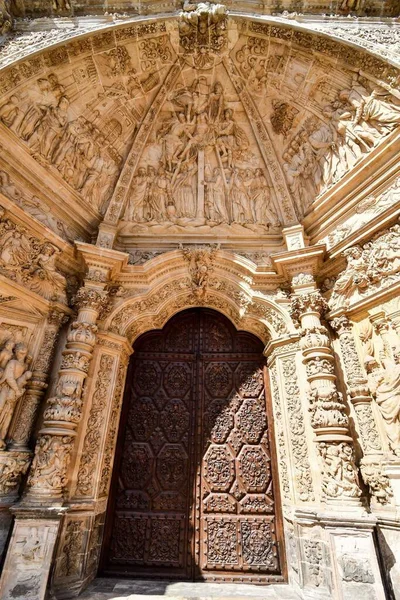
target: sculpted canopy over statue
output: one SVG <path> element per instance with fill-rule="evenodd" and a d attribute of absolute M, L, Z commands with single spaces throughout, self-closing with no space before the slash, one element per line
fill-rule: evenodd
<path fill-rule="evenodd" d="M 23 395 L 27 381 L 31 378 L 32 373 L 29 369 L 31 358 L 27 356 L 27 348 L 25 344 L 21 343 L 15 343 L 12 338 L 4 342 L 3 347 L 0 352 L 0 448 L 5 448 L 6 444 L 6 438 L 13 414 L 19 398 Z"/>

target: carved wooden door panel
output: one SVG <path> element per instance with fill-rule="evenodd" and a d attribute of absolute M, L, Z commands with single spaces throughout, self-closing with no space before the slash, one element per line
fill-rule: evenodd
<path fill-rule="evenodd" d="M 115 468 L 118 472 L 118 480 L 113 481 L 114 493 L 109 511 L 106 530 L 104 571 L 109 574 L 125 574 L 148 577 L 161 576 L 188 578 L 192 577 L 191 524 L 193 478 L 190 470 L 194 464 L 194 443 L 196 379 L 196 347 L 198 335 L 198 314 L 186 313 L 177 321 L 170 322 L 164 331 L 145 336 L 135 347 L 133 367 L 129 374 L 121 425 L 119 451 Z"/>
<path fill-rule="evenodd" d="M 262 582 L 282 580 L 278 548 L 279 529 L 277 532 L 265 395 L 264 372 L 262 357 L 263 344 L 252 336 L 236 332 L 227 321 L 223 321 L 214 313 L 203 312 L 200 343 L 201 353 L 200 381 L 204 382 L 201 391 L 199 418 L 200 437 L 198 454 L 200 458 L 197 480 L 197 492 L 200 497 L 196 514 L 196 551 L 197 573 L 204 579 L 231 581 L 237 580 Z"/>
<path fill-rule="evenodd" d="M 253 336 L 238 332 L 226 318 L 210 309 L 192 309 L 174 317 L 163 330 L 143 336 L 136 344 L 124 402 L 111 498 L 109 503 L 102 563 L 102 571 L 109 574 L 126 574 L 130 576 L 192 578 L 232 581 L 236 580 L 265 582 L 282 580 L 278 546 L 281 530 L 277 523 L 266 409 L 262 350 L 263 344 Z"/>

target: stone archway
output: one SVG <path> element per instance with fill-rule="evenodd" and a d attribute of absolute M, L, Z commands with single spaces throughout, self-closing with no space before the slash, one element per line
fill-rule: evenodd
<path fill-rule="evenodd" d="M 102 573 L 112 575 L 252 582 L 281 582 L 285 574 L 282 525 L 273 435 L 271 428 L 272 409 L 265 385 L 264 344 L 252 334 L 237 331 L 230 321 L 219 312 L 203 308 L 191 309 L 176 314 L 161 330 L 147 332 L 136 341 L 127 380 L 103 544 Z"/>

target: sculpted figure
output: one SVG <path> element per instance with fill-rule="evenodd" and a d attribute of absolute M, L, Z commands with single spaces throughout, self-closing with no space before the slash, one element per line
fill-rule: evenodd
<path fill-rule="evenodd" d="M 185 116 L 183 113 L 178 113 L 178 121 L 171 124 L 163 137 L 163 152 L 165 164 L 169 171 L 172 171 L 174 165 L 177 161 L 178 157 L 184 148 L 187 141 L 192 138 L 191 132 L 195 126 L 190 123 L 186 123 Z"/>
<path fill-rule="evenodd" d="M 218 223 L 225 223 L 229 222 L 229 218 L 225 198 L 225 186 L 223 180 L 223 176 L 219 168 L 214 168 L 213 177 L 205 183 L 206 187 L 206 198 L 208 209 L 208 216 L 211 221 L 215 221 Z"/>
<path fill-rule="evenodd" d="M 264 224 L 268 223 L 278 227 L 280 223 L 279 219 L 272 205 L 268 184 L 262 169 L 258 168 L 255 172 L 254 177 L 251 182 L 251 189 L 255 224 Z"/>
<path fill-rule="evenodd" d="M 369 278 L 367 272 L 367 264 L 365 260 L 363 250 L 359 245 L 345 250 L 344 255 L 347 259 L 347 267 L 337 280 L 334 286 L 331 300 L 332 306 L 337 307 L 345 302 L 348 297 L 352 294 L 355 289 L 365 290 L 369 283 Z"/>
<path fill-rule="evenodd" d="M 224 112 L 224 117 L 217 129 L 217 134 L 216 145 L 221 154 L 222 159 L 227 158 L 228 168 L 232 168 L 233 151 L 236 149 L 244 149 L 248 146 L 248 142 L 245 132 L 233 121 L 233 111 L 227 108 Z"/>
<path fill-rule="evenodd" d="M 318 190 L 329 185 L 336 180 L 337 173 L 337 169 L 340 163 L 339 156 L 337 149 L 337 133 L 331 125 L 332 124 L 324 123 L 309 136 L 309 141 L 313 150 L 315 161 L 315 165 L 313 173 L 315 183 Z"/>
<path fill-rule="evenodd" d="M 47 242 L 42 248 L 40 253 L 35 260 L 35 264 L 31 266 L 30 273 L 32 276 L 32 282 L 30 286 L 33 290 L 43 294 L 50 299 L 57 296 L 61 299 L 65 299 L 65 294 L 66 280 L 64 276 L 58 272 L 55 262 L 60 251 L 51 244 Z"/>
<path fill-rule="evenodd" d="M 342 90 L 339 95 L 340 100 L 347 102 L 355 111 L 353 122 L 356 124 L 360 124 L 364 123 L 375 131 L 375 140 L 376 138 L 376 133 L 383 135 L 389 133 L 392 129 L 400 124 L 400 107 L 386 101 L 386 98 L 390 95 L 384 89 L 380 90 L 377 88 L 370 92 L 356 80 L 354 80 L 352 88 L 348 89 Z M 385 100 L 379 99 L 384 96 Z"/>
<path fill-rule="evenodd" d="M 30 248 L 29 242 L 25 237 L 22 232 L 15 230 L 10 230 L 1 241 L 0 260 L 6 267 L 20 267 L 27 264 L 29 262 Z"/>
<path fill-rule="evenodd" d="M 232 205 L 232 212 L 233 222 L 242 224 L 252 222 L 253 219 L 243 173 L 238 169 L 233 169 L 233 170 L 229 186 L 230 190 L 230 198 Z"/>
<path fill-rule="evenodd" d="M 20 192 L 10 180 L 9 175 L 5 171 L 1 170 L 0 173 L 0 191 L 10 198 L 18 202 L 23 198 Z"/>
<path fill-rule="evenodd" d="M 38 152 L 46 159 L 51 160 L 52 155 L 60 140 L 64 131 L 64 128 L 67 122 L 67 113 L 69 105 L 69 100 L 65 97 L 61 97 L 56 107 L 50 107 L 41 122 L 37 130 L 31 138 L 31 148 L 33 152 Z"/>
<path fill-rule="evenodd" d="M 167 212 L 167 207 L 172 200 L 172 194 L 171 183 L 168 175 L 164 168 L 160 166 L 156 177 L 150 184 L 150 189 L 148 197 L 148 209 L 150 214 L 149 219 L 160 222 L 165 220 Z"/>
<path fill-rule="evenodd" d="M 206 114 L 202 113 L 197 116 L 195 129 L 193 134 L 180 156 L 181 161 L 187 158 L 192 156 L 200 147 L 204 147 L 208 143 L 210 142 L 210 128 L 208 122 L 208 118 Z"/>
<path fill-rule="evenodd" d="M 213 90 L 210 95 L 209 106 L 209 120 L 211 123 L 218 122 L 223 114 L 224 106 L 224 100 L 223 87 L 220 82 L 216 82 L 214 86 Z"/>
<path fill-rule="evenodd" d="M 195 191 L 197 182 L 195 176 L 197 172 L 197 162 L 194 160 L 188 160 L 181 164 L 180 171 L 176 177 L 172 188 L 176 213 L 177 217 L 195 218 L 197 210 L 196 199 L 196 195 Z"/>
<path fill-rule="evenodd" d="M 18 96 L 12 95 L 8 101 L 0 107 L 0 119 L 8 128 L 14 129 L 17 125 L 20 119 L 21 111 L 19 108 L 19 101 Z"/>
<path fill-rule="evenodd" d="M 5 441 L 10 423 L 18 400 L 24 393 L 26 383 L 32 376 L 32 372 L 28 369 L 30 362 L 30 358 L 27 358 L 27 348 L 25 344 L 20 343 L 15 346 L 14 354 L 15 358 L 11 358 L 7 363 L 0 378 L 0 448 L 5 448 L 6 444 Z"/>
<path fill-rule="evenodd" d="M 14 340 L 10 337 L 9 339 L 5 341 L 3 347 L 0 352 L 0 364 L 1 374 L 3 374 L 4 370 L 11 359 L 12 358 L 15 344 Z"/>
<path fill-rule="evenodd" d="M 374 377 L 369 377 L 369 382 L 372 392 L 375 396 L 378 407 L 383 418 L 384 423 L 390 446 L 395 455 L 400 457 L 400 365 L 391 363 L 383 369 L 376 370 Z"/>
<path fill-rule="evenodd" d="M 33 95 L 33 97 L 31 105 L 26 112 L 20 124 L 18 131 L 20 135 L 25 141 L 29 141 L 31 137 L 41 122 L 50 107 L 56 105 L 57 100 L 51 88 L 51 84 L 48 79 L 40 78 L 37 83 L 39 91 Z"/>
<path fill-rule="evenodd" d="M 357 477 L 353 462 L 352 447 L 345 443 L 337 444 L 320 443 L 321 455 L 324 461 L 326 479 L 323 483 L 323 488 L 326 495 L 333 498 L 343 495 L 349 497 L 356 497 L 360 495 Z"/>
<path fill-rule="evenodd" d="M 124 220 L 131 221 L 140 222 L 144 221 L 146 217 L 145 213 L 146 201 L 146 197 L 150 183 L 150 181 L 145 168 L 141 166 L 133 180 L 133 184 L 131 190 L 132 195 L 129 199 L 124 215 Z"/>

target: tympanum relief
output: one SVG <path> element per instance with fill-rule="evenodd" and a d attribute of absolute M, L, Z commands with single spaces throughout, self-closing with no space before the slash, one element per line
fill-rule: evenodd
<path fill-rule="evenodd" d="M 159 232 L 167 227 L 169 233 L 186 232 L 192 230 L 209 231 L 217 227 L 219 231 L 248 234 L 252 232 L 265 233 L 280 226 L 279 212 L 265 164 L 256 149 L 256 143 L 239 99 L 222 66 L 215 76 L 208 74 L 195 77 L 188 75 L 190 83 L 179 80 L 169 95 L 144 151 L 130 190 L 128 202 L 122 220 L 134 224 L 123 226 L 122 233 L 132 233 Z"/>
<path fill-rule="evenodd" d="M 260 23 L 236 23 L 223 6 L 203 3 L 195 6 L 187 5 L 177 20 L 120 27 L 67 43 L 49 52 L 45 58 L 30 59 L 15 71 L 7 70 L 0 85 L 0 121 L 51 174 L 62 179 L 95 211 L 105 212 L 117 181 L 122 188 L 120 205 L 121 235 L 157 233 L 167 227 L 168 233 L 225 233 L 231 235 L 269 234 L 305 215 L 316 197 L 345 176 L 369 152 L 400 125 L 400 99 L 394 85 L 378 78 L 378 65 L 358 53 L 349 58 L 347 48 L 339 50 L 333 42 Z"/>

